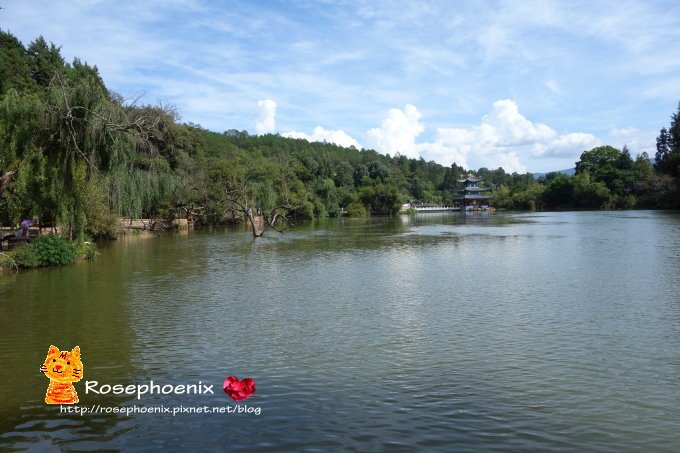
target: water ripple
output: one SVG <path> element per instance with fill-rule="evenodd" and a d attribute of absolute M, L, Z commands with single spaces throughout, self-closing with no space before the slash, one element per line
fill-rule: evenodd
<path fill-rule="evenodd" d="M 156 450 L 161 448 L 220 451 L 227 445 L 234 451 L 379 451 L 383 450 L 472 451 L 678 451 L 680 383 L 680 284 L 677 278 L 680 267 L 680 216 L 666 213 L 630 212 L 622 213 L 567 213 L 421 216 L 390 219 L 345 220 L 301 227 L 289 233 L 252 240 L 246 231 L 202 232 L 120 243 L 104 250 L 94 265 L 41 273 L 22 273 L 0 287 L 0 351 L 7 360 L 0 377 L 17 384 L 0 389 L 0 447 L 21 450 Z M 262 409 L 262 415 L 106 416 L 63 416 L 40 403 L 48 381 L 36 371 L 49 344 L 81 345 L 86 362 L 86 378 L 117 383 L 156 381 L 176 384 L 201 380 L 219 389 L 226 375 L 251 376 L 257 381 L 257 392 L 245 403 Z M 154 396 L 141 401 L 145 405 L 230 404 L 225 395 L 206 396 Z M 117 406 L 135 405 L 135 399 L 85 397 L 81 400 Z M 56 316 L 73 328 L 56 334 L 49 329 Z"/>

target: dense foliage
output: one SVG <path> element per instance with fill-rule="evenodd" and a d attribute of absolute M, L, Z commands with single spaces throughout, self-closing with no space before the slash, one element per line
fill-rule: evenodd
<path fill-rule="evenodd" d="M 62 237 L 57 235 L 49 234 L 40 237 L 34 240 L 29 244 L 19 249 L 16 253 L 16 261 L 19 266 L 30 268 L 35 267 L 59 266 L 72 263 L 78 255 L 78 249 L 75 244 Z"/>
<path fill-rule="evenodd" d="M 243 131 L 210 132 L 194 124 L 180 124 L 177 112 L 166 106 L 139 106 L 108 90 L 95 67 L 76 59 L 69 64 L 62 58 L 59 48 L 39 37 L 26 47 L 11 34 L 0 30 L 0 224 L 14 225 L 24 218 L 38 219 L 44 224 L 58 224 L 70 239 L 115 236 L 117 217 L 164 219 L 189 215 L 207 224 L 241 221 L 245 215 L 234 207 L 232 195 L 237 189 L 257 210 L 272 211 L 285 204 L 289 216 L 308 219 L 342 215 L 394 214 L 406 200 L 451 205 L 452 190 L 468 170 L 454 164 L 449 168 L 421 159 L 382 155 L 376 152 L 272 135 L 255 136 Z M 680 109 L 672 118 L 670 128 L 661 130 L 654 167 L 646 154 L 633 159 L 627 151 L 606 146 L 583 152 L 574 176 L 550 174 L 537 180 L 530 174 L 508 174 L 502 169 L 479 169 L 476 173 L 492 188 L 495 206 L 524 209 L 678 207 L 677 196 L 680 159 Z"/>

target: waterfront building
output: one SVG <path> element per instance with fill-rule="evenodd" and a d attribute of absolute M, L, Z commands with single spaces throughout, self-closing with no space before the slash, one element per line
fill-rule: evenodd
<path fill-rule="evenodd" d="M 453 191 L 457 194 L 453 198 L 454 203 L 459 204 L 461 210 L 465 211 L 476 210 L 485 210 L 489 209 L 489 203 L 492 197 L 488 194 L 489 188 L 480 186 L 479 183 L 483 178 L 476 177 L 470 174 L 465 178 L 457 181 L 464 186 Z"/>

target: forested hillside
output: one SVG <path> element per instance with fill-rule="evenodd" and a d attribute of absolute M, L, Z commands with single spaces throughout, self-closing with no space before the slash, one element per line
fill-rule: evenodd
<path fill-rule="evenodd" d="M 62 226 L 71 238 L 115 236 L 116 217 L 171 218 L 190 215 L 204 223 L 240 222 L 246 214 L 238 200 L 259 211 L 272 214 L 278 209 L 290 217 L 310 219 L 347 214 L 356 216 L 394 214 L 406 200 L 449 205 L 456 179 L 469 172 L 456 164 L 447 167 L 420 159 L 382 155 L 376 152 L 272 135 L 256 136 L 243 131 L 210 132 L 195 124 L 181 124 L 177 110 L 165 105 L 141 105 L 107 89 L 96 67 L 81 61 L 65 62 L 59 48 L 40 37 L 25 46 L 9 33 L 0 30 L 0 224 L 13 226 L 26 217 Z M 603 147 L 584 152 L 576 166 L 576 176 L 549 174 L 536 181 L 531 174 L 508 174 L 502 169 L 476 171 L 493 190 L 495 206 L 525 209 L 678 207 L 677 192 L 680 157 L 678 113 L 674 115 L 669 129 L 662 130 L 654 169 L 647 156 L 631 157 L 627 150 Z"/>

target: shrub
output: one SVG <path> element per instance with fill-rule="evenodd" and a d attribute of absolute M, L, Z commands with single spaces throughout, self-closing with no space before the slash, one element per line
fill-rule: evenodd
<path fill-rule="evenodd" d="M 94 259 L 98 254 L 95 244 L 90 242 L 83 242 L 77 249 L 76 255 L 89 260 Z"/>
<path fill-rule="evenodd" d="M 18 270 L 18 265 L 15 260 L 15 252 L 0 252 L 0 274 L 3 269 L 8 269 L 13 268 Z"/>
<path fill-rule="evenodd" d="M 46 235 L 38 238 L 16 252 L 16 262 L 22 267 L 38 267 L 59 266 L 69 264 L 75 261 L 78 251 L 77 247 L 62 236 L 54 235 Z"/>
<path fill-rule="evenodd" d="M 314 212 L 315 206 L 312 202 L 308 201 L 303 201 L 300 207 L 293 212 L 295 219 L 300 219 L 309 220 L 314 219 Z"/>
<path fill-rule="evenodd" d="M 116 239 L 119 227 L 116 215 L 111 213 L 105 213 L 100 216 L 93 217 L 89 217 L 86 229 L 86 233 L 95 238 L 100 239 Z"/>
<path fill-rule="evenodd" d="M 41 265 L 39 256 L 36 248 L 29 244 L 18 250 L 15 255 L 16 261 L 19 266 L 28 268 L 37 267 Z"/>
<path fill-rule="evenodd" d="M 353 202 L 348 205 L 347 208 L 347 212 L 349 216 L 354 217 L 364 217 L 367 215 L 367 211 L 363 204 L 357 201 L 358 202 Z"/>

